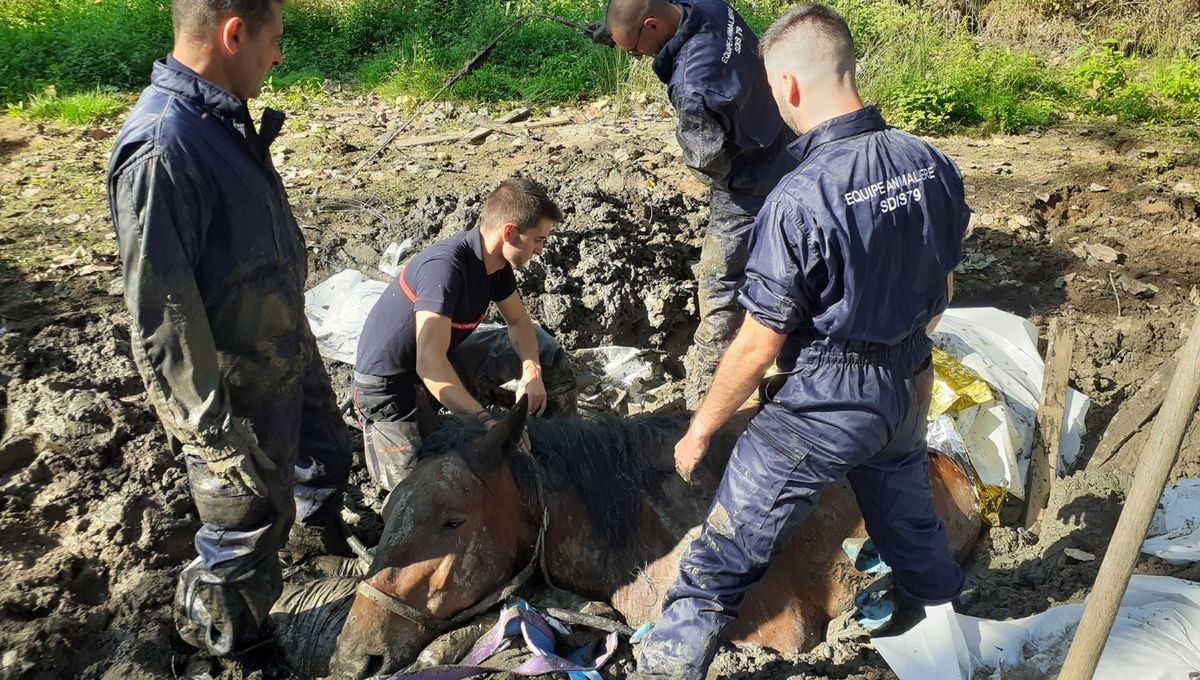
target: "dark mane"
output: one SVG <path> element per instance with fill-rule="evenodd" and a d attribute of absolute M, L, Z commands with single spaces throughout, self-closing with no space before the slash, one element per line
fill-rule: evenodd
<path fill-rule="evenodd" d="M 529 431 L 534 458 L 546 474 L 547 491 L 558 490 L 575 494 L 584 506 L 593 529 L 611 548 L 619 548 L 637 526 L 640 503 L 645 494 L 656 494 L 665 476 L 674 472 L 670 460 L 674 444 L 686 429 L 687 415 L 644 415 L 625 418 L 606 416 L 591 420 L 530 418 Z M 467 458 L 475 452 L 469 443 L 483 434 L 483 429 L 473 421 L 450 419 L 439 430 L 425 439 L 416 456 L 422 460 L 455 451 Z M 525 497 L 532 498 L 536 493 L 535 483 L 526 465 L 512 465 L 516 479 Z"/>

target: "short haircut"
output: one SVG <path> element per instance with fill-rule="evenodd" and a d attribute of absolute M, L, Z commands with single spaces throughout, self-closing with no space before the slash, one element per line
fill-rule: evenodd
<path fill-rule="evenodd" d="M 282 4 L 283 0 L 172 0 L 171 8 L 174 33 L 205 34 L 215 29 L 223 19 L 232 16 L 241 17 L 252 35 L 268 23 L 272 15 L 272 4 Z"/>
<path fill-rule="evenodd" d="M 803 51 L 810 59 L 825 61 L 839 74 L 855 74 L 855 55 L 853 38 L 845 19 L 834 10 L 826 5 L 813 3 L 795 6 L 778 18 L 764 34 L 759 46 L 760 54 L 764 60 L 777 48 L 797 52 Z M 803 44 L 798 44 L 793 40 L 802 33 L 806 39 Z"/>
<path fill-rule="evenodd" d="M 609 28 L 619 27 L 624 33 L 633 34 L 637 32 L 646 18 L 662 13 L 664 3 L 670 5 L 664 0 L 609 0 L 606 15 L 606 23 Z"/>
<path fill-rule="evenodd" d="M 545 218 L 557 223 L 562 221 L 562 214 L 557 205 L 550 199 L 544 186 L 533 180 L 522 178 L 513 178 L 504 181 L 489 195 L 484 205 L 480 220 L 481 226 L 485 229 L 509 223 L 513 223 L 521 234 L 535 227 Z"/>

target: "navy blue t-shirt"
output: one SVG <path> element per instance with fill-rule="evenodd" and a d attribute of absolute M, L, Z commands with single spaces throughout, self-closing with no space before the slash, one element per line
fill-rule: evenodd
<path fill-rule="evenodd" d="M 355 366 L 356 372 L 383 378 L 417 380 L 416 361 L 415 315 L 417 311 L 433 312 L 451 318 L 452 328 L 449 352 L 469 336 L 483 319 L 491 301 L 503 301 L 516 291 L 515 276 L 510 264 L 488 276 L 484 263 L 480 230 L 476 228 L 438 242 L 416 255 L 387 287 L 368 315 L 359 341 Z"/>
<path fill-rule="evenodd" d="M 759 324 L 790 337 L 781 358 L 808 343 L 895 345 L 919 332 L 948 305 L 946 277 L 958 264 L 970 214 L 959 169 L 950 158 L 920 138 L 888 126 L 873 106 L 826 121 L 795 141 L 789 148 L 801 163 L 771 192 L 753 227 L 751 256 L 746 268 L 747 279 L 739 294 L 739 302 Z"/>

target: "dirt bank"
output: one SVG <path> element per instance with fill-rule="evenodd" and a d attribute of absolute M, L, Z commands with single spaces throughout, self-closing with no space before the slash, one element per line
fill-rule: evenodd
<path fill-rule="evenodd" d="M 120 274 L 104 202 L 103 173 L 114 130 L 37 126 L 0 118 L 0 406 L 3 410 L 0 482 L 0 678 L 243 677 L 243 667 L 195 654 L 174 637 L 170 606 L 176 573 L 192 556 L 191 536 L 197 525 L 182 468 L 170 455 L 131 362 L 123 301 L 111 293 Z M 538 131 L 539 140 L 497 135 L 481 146 L 443 145 L 392 150 L 352 182 L 346 176 L 398 112 L 376 100 L 333 98 L 290 120 L 274 152 L 310 248 L 310 286 L 347 266 L 370 272 L 389 243 L 411 239 L 414 250 L 473 223 L 489 186 L 517 171 L 544 181 L 567 215 L 542 257 L 520 279 L 532 313 L 572 349 L 619 342 L 657 349 L 675 372 L 695 326 L 693 266 L 707 212 L 702 187 L 682 169 L 665 111 L 620 116 L 599 108 L 564 111 L 573 124 Z M 1043 323 L 1058 315 L 1077 331 L 1071 383 L 1093 399 L 1085 456 L 1118 406 L 1180 345 L 1200 296 L 1200 209 L 1196 193 L 1200 178 L 1195 129 L 1151 133 L 1105 126 L 1075 126 L 1037 135 L 939 140 L 966 174 L 974 220 L 955 304 L 996 306 Z M 1059 487 L 1038 534 L 1003 526 L 984 535 L 969 571 L 966 612 L 990 618 L 1024 616 L 1085 595 L 1100 561 L 1081 563 L 1064 552 L 1070 546 L 1102 557 L 1126 480 L 1119 473 L 1078 474 Z M 719 667 L 731 676 L 894 677 L 869 646 L 842 644 L 789 660 L 751 649 L 722 654 Z M 353 495 L 361 528 L 370 536 L 379 492 L 367 486 Z M 1194 427 L 1177 467 L 1176 477 L 1200 472 L 1200 441 Z M 447 107 L 422 124 L 461 129 L 468 111 Z M 1141 571 L 1199 578 L 1195 571 L 1144 558 Z M 330 365 L 337 390 L 347 387 L 348 368 Z"/>

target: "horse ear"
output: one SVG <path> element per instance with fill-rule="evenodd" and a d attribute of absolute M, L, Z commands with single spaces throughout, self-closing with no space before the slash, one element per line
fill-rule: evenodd
<path fill-rule="evenodd" d="M 418 433 L 423 440 L 428 437 L 438 430 L 440 426 L 440 422 L 437 416 L 436 410 L 432 403 L 426 390 L 423 386 L 419 386 L 416 390 L 416 418 Z"/>
<path fill-rule="evenodd" d="M 491 428 L 476 444 L 477 459 L 489 469 L 494 469 L 514 454 L 522 437 L 529 409 L 527 396 L 523 395 L 509 412 L 507 416 Z"/>

